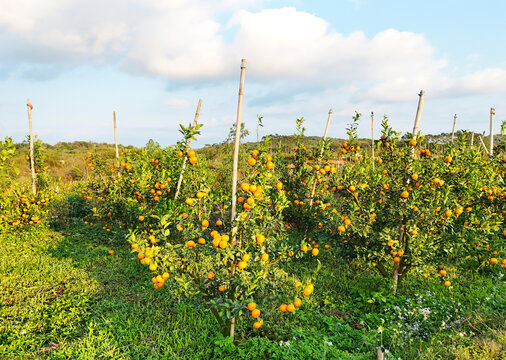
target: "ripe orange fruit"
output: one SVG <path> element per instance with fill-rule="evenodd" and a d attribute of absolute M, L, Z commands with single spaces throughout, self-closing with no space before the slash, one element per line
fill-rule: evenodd
<path fill-rule="evenodd" d="M 113 253 L 114 255 L 114 250 L 109 250 L 108 253 L 112 255 Z"/>
<path fill-rule="evenodd" d="M 394 263 L 396 263 L 400 262 L 400 257 L 396 256 L 393 258 Z"/>
<path fill-rule="evenodd" d="M 458 215 L 462 214 L 463 212 L 463 208 L 459 207 L 455 209 L 455 214 Z"/>
<path fill-rule="evenodd" d="M 447 210 L 446 209 L 445 214 L 446 217 L 450 217 L 453 213 L 451 210 Z"/>
<path fill-rule="evenodd" d="M 278 182 L 276 186 L 277 191 L 278 190 L 282 190 L 283 188 L 283 184 L 282 182 Z"/>
<path fill-rule="evenodd" d="M 300 307 L 302 302 L 303 301 L 299 298 L 295 298 L 297 299 L 293 302 L 293 304 L 295 307 Z"/>
<path fill-rule="evenodd" d="M 181 157 L 183 156 L 183 153 L 180 149 L 178 152 L 178 156 Z"/>
<path fill-rule="evenodd" d="M 283 304 L 279 306 L 279 310 L 284 313 L 285 312 L 287 311 L 287 305 L 285 304 Z"/>
<path fill-rule="evenodd" d="M 338 226 L 337 230 L 342 233 L 343 232 L 345 231 L 345 227 L 343 225 L 339 225 L 341 226 Z"/>
<path fill-rule="evenodd" d="M 316 256 L 320 253 L 319 252 L 318 248 L 314 248 L 312 251 L 312 255 L 315 256 Z"/>
<path fill-rule="evenodd" d="M 261 234 L 256 234 L 256 240 L 258 245 L 262 244 L 265 240 L 265 236 Z"/>
<path fill-rule="evenodd" d="M 162 274 L 162 278 L 163 280 L 167 280 L 170 276 L 168 272 L 166 272 Z"/>
<path fill-rule="evenodd" d="M 243 183 L 241 186 L 241 189 L 244 191 L 249 191 L 250 187 L 251 186 L 247 183 Z"/>
<path fill-rule="evenodd" d="M 240 261 L 238 264 L 238 268 L 242 270 L 243 269 L 247 267 L 247 262 L 244 261 Z"/>
<path fill-rule="evenodd" d="M 251 259 L 251 255 L 248 253 L 244 254 L 242 257 L 242 261 L 247 262 Z"/>
<path fill-rule="evenodd" d="M 144 221 L 144 216 L 140 215 L 142 216 L 139 216 L 138 220 L 139 218 L 139 221 L 143 222 L 141 221 Z"/>
<path fill-rule="evenodd" d="M 448 163 L 452 162 L 452 157 L 450 156 L 446 156 L 444 159 L 445 162 Z"/>
<path fill-rule="evenodd" d="M 408 191 L 404 191 L 401 193 L 401 197 L 403 198 L 407 198 L 409 197 L 409 193 Z"/>
<path fill-rule="evenodd" d="M 250 166 L 254 166 L 256 163 L 257 162 L 255 158 L 252 157 L 248 159 L 248 163 Z"/>
<path fill-rule="evenodd" d="M 295 310 L 295 306 L 292 304 L 288 304 L 286 308 L 287 312 L 293 312 Z"/>
<path fill-rule="evenodd" d="M 417 142 L 415 139 L 410 139 L 409 143 L 411 147 L 412 146 L 416 146 Z"/>
<path fill-rule="evenodd" d="M 443 269 L 439 271 L 439 274 L 442 276 L 446 276 L 447 275 L 447 271 Z"/>
<path fill-rule="evenodd" d="M 190 150 L 187 152 L 187 156 L 190 158 L 195 157 L 195 155 L 196 155 L 194 150 Z"/>
<path fill-rule="evenodd" d="M 380 158 L 379 158 L 375 161 L 379 164 L 380 164 L 384 161 Z"/>
<path fill-rule="evenodd" d="M 218 290 L 221 292 L 223 292 L 227 289 L 226 288 L 224 285 L 220 285 L 222 286 L 219 286 Z"/>
<path fill-rule="evenodd" d="M 197 158 L 195 157 L 190 157 L 189 161 L 191 165 L 192 164 L 193 165 L 197 163 Z"/>
<path fill-rule="evenodd" d="M 301 248 L 301 251 L 306 252 L 308 251 L 308 246 L 307 245 L 303 245 Z"/>
<path fill-rule="evenodd" d="M 251 313 L 251 316 L 255 319 L 259 317 L 261 312 L 260 311 L 260 310 L 255 308 Z"/>
<path fill-rule="evenodd" d="M 345 225 L 347 225 L 347 226 L 351 224 L 351 220 L 348 218 L 347 217 L 344 221 Z"/>
<path fill-rule="evenodd" d="M 270 256 L 266 253 L 265 253 L 261 255 L 261 261 L 266 262 L 268 261 L 269 257 Z"/>
<path fill-rule="evenodd" d="M 259 153 L 258 150 L 253 150 L 252 153 L 252 157 L 256 159 L 257 158 Z"/>
<path fill-rule="evenodd" d="M 356 189 L 357 188 L 353 185 L 351 185 L 348 189 L 350 190 L 348 191 L 354 192 Z"/>
<path fill-rule="evenodd" d="M 444 283 L 444 286 L 449 287 L 451 284 L 452 283 L 448 280 L 447 279 Z"/>
<path fill-rule="evenodd" d="M 313 290 L 313 286 L 311 284 L 307 286 L 306 286 L 303 291 L 303 294 L 306 296 L 308 296 L 312 294 Z"/>
<path fill-rule="evenodd" d="M 253 302 L 249 302 L 251 303 L 248 303 L 247 307 L 249 311 L 252 311 L 256 309 L 256 304 Z"/>
<path fill-rule="evenodd" d="M 392 247 L 393 245 L 393 241 L 388 241 L 387 244 L 387 246 Z"/>
<path fill-rule="evenodd" d="M 186 242 L 185 246 L 189 249 L 192 249 L 196 245 L 194 241 L 190 240 L 191 241 Z"/>
<path fill-rule="evenodd" d="M 266 163 L 266 167 L 269 171 L 270 170 L 272 169 L 274 165 L 273 162 L 269 161 Z"/>
<path fill-rule="evenodd" d="M 492 264 L 496 264 L 498 263 L 498 259 L 496 258 L 490 258 L 489 262 Z"/>
<path fill-rule="evenodd" d="M 177 225 L 176 228 L 178 231 L 182 231 L 183 229 L 181 225 Z"/>
<path fill-rule="evenodd" d="M 208 280 L 209 279 L 213 279 L 215 275 L 213 272 L 209 272 L 207 275 Z"/>
<path fill-rule="evenodd" d="M 260 328 L 262 325 L 263 324 L 263 320 L 261 321 L 256 321 L 253 323 L 253 327 L 256 329 Z"/>
<path fill-rule="evenodd" d="M 216 222 L 216 226 L 220 226 L 224 223 L 220 220 L 219 220 Z"/>
<path fill-rule="evenodd" d="M 191 198 L 187 198 L 185 202 L 186 204 L 192 206 L 194 204 L 194 200 Z"/>
<path fill-rule="evenodd" d="M 427 273 L 423 273 L 422 275 L 424 278 L 428 278 L 428 274 Z"/>

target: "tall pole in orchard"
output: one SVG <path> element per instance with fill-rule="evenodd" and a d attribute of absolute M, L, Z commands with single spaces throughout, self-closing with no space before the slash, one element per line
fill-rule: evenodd
<path fill-rule="evenodd" d="M 490 108 L 490 133 L 489 152 L 489 156 L 493 156 L 493 145 L 494 141 L 493 134 L 493 127 L 495 111 L 495 108 Z"/>
<path fill-rule="evenodd" d="M 247 64 L 246 59 L 241 59 L 241 68 L 240 83 L 238 101 L 238 105 L 236 127 L 235 141 L 234 145 L 233 162 L 232 191 L 231 220 L 232 229 L 236 211 L 236 205 L 237 201 L 236 196 L 237 190 L 238 168 L 238 161 L 241 130 L 242 107 L 245 72 Z M 236 318 L 234 316 L 230 321 L 229 333 L 230 337 L 234 338 Z M 235 275 L 235 265 L 232 261 L 231 266 L 231 275 Z M 234 233 L 232 235 L 232 245 L 236 245 L 236 237 Z"/>
<path fill-rule="evenodd" d="M 29 143 L 30 160 L 31 174 L 31 184 L 33 196 L 37 195 L 36 194 L 36 179 L 35 175 L 34 152 L 33 132 L 32 123 L 32 118 L 31 111 L 33 110 L 33 106 L 31 103 L 30 99 L 27 99 L 28 121 L 29 119 L 29 134 L 30 132 Z"/>

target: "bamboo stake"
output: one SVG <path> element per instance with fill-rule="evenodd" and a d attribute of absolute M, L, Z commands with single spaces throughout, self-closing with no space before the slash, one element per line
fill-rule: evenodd
<path fill-rule="evenodd" d="M 31 103 L 30 99 L 27 99 L 27 108 L 28 112 L 29 128 L 30 136 L 29 140 L 30 146 L 29 150 L 30 154 L 31 177 L 32 179 L 31 184 L 33 196 L 37 195 L 36 194 L 36 179 L 35 174 L 34 153 L 33 131 L 32 124 L 32 117 L 31 112 L 33 108 L 33 106 Z"/>
<path fill-rule="evenodd" d="M 185 168 L 187 160 L 187 156 L 184 156 L 187 154 L 184 154 L 183 162 L 179 178 L 175 195 L 175 199 L 177 199 L 180 191 L 180 189 L 182 182 Z M 197 124 L 198 119 L 202 102 L 202 99 L 199 99 L 199 100 L 193 123 L 194 128 Z M 192 140 L 190 137 L 187 148 L 186 147 L 185 152 L 189 152 L 188 151 L 191 147 Z"/>
<path fill-rule="evenodd" d="M 419 130 L 419 124 L 423 107 L 424 103 L 425 91 L 423 90 L 421 90 L 419 94 L 419 101 L 416 116 L 413 131 L 413 135 L 415 138 Z"/>
<path fill-rule="evenodd" d="M 457 113 L 456 115 L 455 113 L 454 118 L 453 126 L 451 140 L 453 144 L 454 141 L 455 125 L 456 125 Z"/>
<path fill-rule="evenodd" d="M 332 115 L 332 109 L 329 109 L 328 117 L 324 133 L 323 140 L 324 141 L 326 140 L 328 132 L 330 122 Z M 312 206 L 316 188 L 317 182 L 317 177 L 316 175 L 313 185 L 310 200 L 310 206 Z M 320 162 L 322 158 L 324 150 L 324 144 L 323 144 L 320 151 L 319 159 L 318 161 Z"/>
<path fill-rule="evenodd" d="M 494 141 L 493 134 L 493 125 L 495 112 L 495 108 L 490 108 L 490 133 L 489 152 L 489 156 L 493 156 L 493 145 Z"/>
<path fill-rule="evenodd" d="M 372 135 L 371 139 L 372 159 L 372 169 L 374 172 L 374 160 L 375 156 L 374 149 L 374 112 L 371 112 L 371 121 Z"/>
<path fill-rule="evenodd" d="M 482 137 L 480 136 L 478 136 L 478 137 L 483 148 L 487 155 L 489 155 L 489 153 L 484 142 Z"/>
<path fill-rule="evenodd" d="M 472 132 L 471 139 L 471 146 L 475 145 L 474 144 L 474 132 Z"/>
<path fill-rule="evenodd" d="M 116 159 L 118 162 L 119 155 L 118 146 L 117 135 L 117 131 L 116 114 L 114 110 L 113 112 L 113 116 L 114 130 L 115 148 L 116 155 Z"/>
<path fill-rule="evenodd" d="M 244 83 L 245 71 L 247 64 L 246 59 L 242 59 L 241 62 L 240 89 L 239 87 L 238 105 L 236 127 L 235 141 L 234 145 L 233 164 L 232 189 L 232 195 L 231 218 L 231 223 L 233 223 L 235 217 L 236 209 L 236 204 L 237 200 L 236 197 L 237 189 L 238 167 L 238 162 L 240 139 L 241 123 L 242 111 L 243 91 Z"/>
<path fill-rule="evenodd" d="M 247 64 L 246 59 L 241 59 L 241 67 L 240 84 L 238 98 L 238 105 L 237 114 L 236 129 L 234 149 L 233 160 L 232 192 L 231 221 L 232 228 L 236 212 L 236 201 L 237 203 L 236 195 L 237 189 L 238 167 L 238 162 L 240 139 L 241 123 L 242 111 L 243 93 L 245 73 L 246 68 Z M 233 317 L 230 322 L 230 336 L 234 339 L 236 317 Z M 231 265 L 231 275 L 233 276 L 235 273 L 235 265 L 233 262 Z M 233 246 L 236 242 L 236 237 L 233 233 L 232 240 Z"/>

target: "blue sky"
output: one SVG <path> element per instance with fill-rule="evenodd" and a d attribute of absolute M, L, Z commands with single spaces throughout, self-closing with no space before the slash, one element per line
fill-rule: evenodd
<path fill-rule="evenodd" d="M 395 129 L 406 132 L 412 129 L 420 89 L 427 91 L 420 129 L 424 133 L 450 132 L 454 113 L 458 114 L 457 127 L 478 132 L 487 131 L 490 107 L 496 108 L 496 134 L 506 115 L 506 49 L 504 45 L 506 4 L 502 1 L 390 1 L 354 0 L 318 1 L 213 0 L 109 0 L 106 4 L 97 0 L 55 0 L 44 2 L 33 0 L 0 0 L 0 137 L 9 136 L 20 142 L 28 132 L 25 100 L 30 97 L 34 106 L 33 117 L 35 133 L 47 143 L 76 140 L 113 142 L 112 111 L 117 111 L 119 141 L 124 144 L 143 145 L 151 138 L 166 146 L 179 140 L 178 124 L 191 122 L 199 98 L 203 99 L 200 121 L 205 125 L 196 146 L 223 141 L 236 116 L 240 58 L 247 58 L 243 119 L 253 135 L 258 114 L 265 118 L 261 133 L 292 134 L 295 130 L 295 119 L 304 116 L 308 135 L 322 135 L 329 108 L 334 110 L 329 136 L 344 137 L 346 126 L 356 110 L 364 114 L 359 129 L 360 136 L 370 136 L 370 112 L 374 111 L 378 120 L 386 113 Z"/>

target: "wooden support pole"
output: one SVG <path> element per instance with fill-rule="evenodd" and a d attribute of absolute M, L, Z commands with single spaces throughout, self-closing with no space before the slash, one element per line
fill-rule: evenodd
<path fill-rule="evenodd" d="M 419 130 L 419 124 L 421 116 L 424 103 L 425 91 L 423 90 L 421 90 L 419 94 L 419 101 L 416 116 L 413 131 L 413 137 L 417 138 L 416 137 Z"/>
<path fill-rule="evenodd" d="M 117 162 L 119 158 L 118 142 L 117 139 L 117 131 L 116 114 L 114 110 L 113 113 L 113 117 L 114 133 L 115 147 L 116 157 Z"/>
<path fill-rule="evenodd" d="M 484 142 L 482 137 L 480 136 L 478 136 L 479 140 L 480 140 L 480 144 L 481 144 L 486 154 L 489 155 L 489 153 Z"/>
<path fill-rule="evenodd" d="M 190 137 L 186 150 L 185 148 L 185 153 L 183 158 L 183 162 L 180 174 L 178 181 L 176 192 L 174 198 L 177 199 L 180 191 L 180 189 L 182 182 L 186 164 L 187 160 L 186 152 L 191 148 L 192 139 Z M 194 128 L 197 124 L 198 119 L 202 102 L 202 99 L 199 99 L 199 100 L 193 123 Z"/>
<path fill-rule="evenodd" d="M 471 146 L 475 145 L 474 144 L 474 132 L 472 132 L 471 137 Z"/>
<path fill-rule="evenodd" d="M 240 83 L 238 99 L 238 103 L 236 127 L 235 141 L 234 145 L 233 162 L 232 189 L 231 222 L 232 229 L 236 213 L 236 207 L 237 201 L 236 196 L 237 190 L 238 168 L 239 147 L 240 143 L 241 129 L 242 109 L 243 95 L 245 72 L 247 64 L 246 59 L 241 59 L 241 68 Z M 234 338 L 236 318 L 234 316 L 230 322 L 230 337 Z M 235 275 L 235 265 L 232 261 L 231 266 L 231 275 Z M 232 236 L 232 245 L 235 245 L 237 240 L 234 233 Z"/>
<path fill-rule="evenodd" d="M 328 117 L 324 133 L 323 140 L 324 141 L 326 140 L 328 132 L 330 121 L 333 113 L 332 109 L 329 109 Z M 317 183 L 317 177 L 316 175 L 313 185 L 310 200 L 310 206 L 312 206 L 316 189 Z M 320 149 L 320 153 L 318 161 L 320 162 L 322 159 L 323 154 L 324 150 L 324 143 Z"/>
<path fill-rule="evenodd" d="M 235 217 L 236 211 L 236 205 L 237 201 L 236 196 L 237 190 L 238 168 L 238 161 L 241 130 L 242 109 L 243 95 L 245 72 L 247 64 L 246 59 L 241 59 L 241 68 L 240 83 L 238 99 L 238 104 L 236 126 L 236 130 L 234 147 L 233 160 L 232 190 L 231 220 L 231 225 L 233 222 Z"/>
<path fill-rule="evenodd" d="M 371 144 L 371 149 L 372 167 L 373 172 L 374 170 L 375 156 L 374 149 L 375 144 L 374 141 L 374 112 L 371 112 L 371 127 L 372 131 Z"/>
<path fill-rule="evenodd" d="M 451 138 L 452 144 L 454 141 L 455 128 L 456 124 L 457 114 L 455 114 L 454 117 L 453 126 Z"/>
<path fill-rule="evenodd" d="M 36 177 L 35 173 L 34 152 L 34 143 L 33 139 L 34 139 L 33 135 L 32 118 L 31 111 L 33 110 L 33 106 L 31 103 L 30 99 L 27 99 L 27 105 L 29 125 L 29 134 L 30 132 L 29 141 L 30 162 L 31 172 L 31 184 L 33 196 L 35 197 L 36 193 Z"/>
<path fill-rule="evenodd" d="M 495 108 L 490 108 L 490 132 L 489 151 L 489 156 L 493 156 L 493 146 L 494 140 L 493 129 L 493 125 L 495 112 Z"/>

